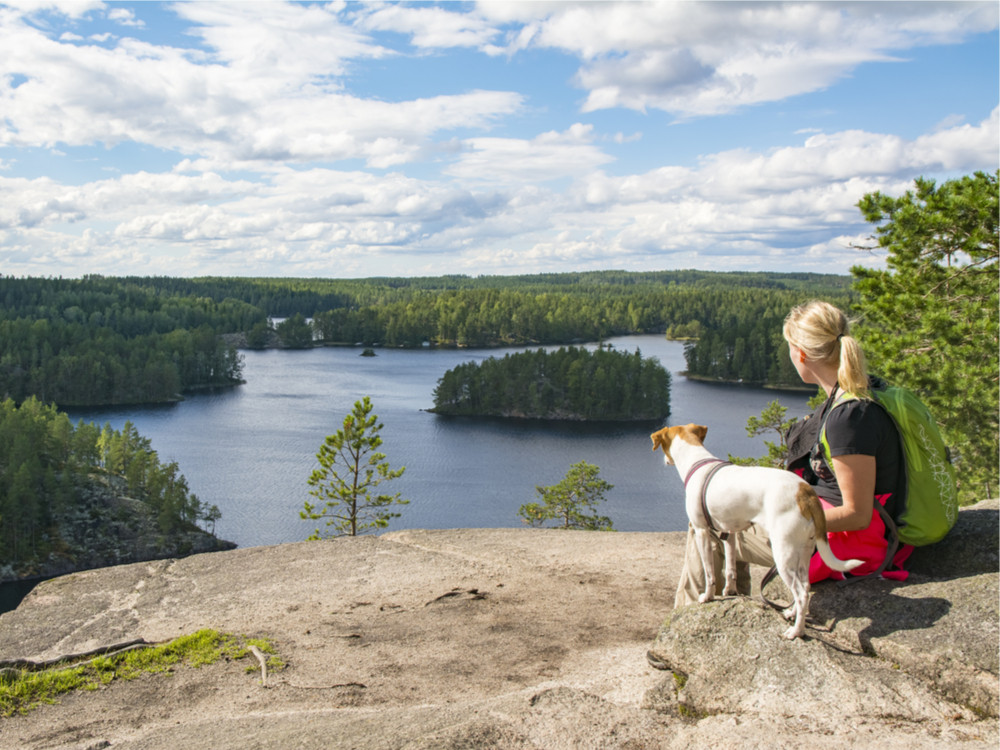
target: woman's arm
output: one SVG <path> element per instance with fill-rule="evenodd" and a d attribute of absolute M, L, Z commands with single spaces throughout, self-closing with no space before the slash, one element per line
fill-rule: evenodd
<path fill-rule="evenodd" d="M 825 513 L 828 532 L 850 531 L 866 529 L 871 522 L 874 500 L 876 469 L 875 457 L 861 454 L 837 456 L 832 458 L 834 473 L 843 498 L 843 504 L 838 507 L 826 508 Z"/>

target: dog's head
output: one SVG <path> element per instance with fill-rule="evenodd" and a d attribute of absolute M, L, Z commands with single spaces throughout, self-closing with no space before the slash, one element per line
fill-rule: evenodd
<path fill-rule="evenodd" d="M 666 427 L 650 435 L 653 445 L 652 450 L 655 451 L 658 447 L 662 449 L 665 456 L 665 462 L 672 465 L 674 462 L 670 449 L 675 440 L 680 440 L 693 445 L 702 445 L 707 434 L 707 426 L 691 424 L 680 426 Z"/>

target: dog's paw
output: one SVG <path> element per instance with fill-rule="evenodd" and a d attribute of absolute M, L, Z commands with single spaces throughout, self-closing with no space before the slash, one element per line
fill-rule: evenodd
<path fill-rule="evenodd" d="M 783 610 L 782 614 L 785 619 L 791 621 L 795 619 L 797 614 L 796 606 L 792 606 Z"/>
<path fill-rule="evenodd" d="M 738 591 L 735 582 L 731 583 L 727 583 L 723 591 L 723 596 L 733 596 L 737 595 Z"/>
<path fill-rule="evenodd" d="M 713 593 L 709 591 L 704 593 L 699 596 L 699 602 L 702 604 L 712 600 L 714 597 Z"/>
<path fill-rule="evenodd" d="M 804 636 L 804 627 L 797 627 L 793 625 L 784 631 L 783 637 L 789 640 L 794 640 L 795 638 Z"/>

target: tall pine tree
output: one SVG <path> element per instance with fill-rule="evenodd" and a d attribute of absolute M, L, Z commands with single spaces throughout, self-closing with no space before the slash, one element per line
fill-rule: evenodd
<path fill-rule="evenodd" d="M 938 184 L 928 179 L 916 179 L 914 189 L 897 198 L 877 192 L 865 196 L 858 205 L 867 220 L 877 225 L 873 239 L 888 253 L 885 270 L 852 268 L 862 321 L 858 331 L 873 371 L 919 394 L 941 424 L 947 442 L 961 454 L 958 469 L 961 500 L 968 502 L 997 495 L 998 467 L 998 342 L 1000 298 L 998 291 L 998 174 L 979 173 Z"/>

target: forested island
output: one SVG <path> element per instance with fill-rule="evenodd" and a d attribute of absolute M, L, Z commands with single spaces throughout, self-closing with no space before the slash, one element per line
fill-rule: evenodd
<path fill-rule="evenodd" d="M 141 437 L 129 422 L 120 431 L 81 422 L 74 426 L 66 414 L 31 397 L 19 406 L 9 399 L 0 402 L 0 581 L 30 576 L 52 575 L 77 569 L 162 558 L 235 547 L 197 526 L 200 522 L 212 530 L 219 515 L 218 507 L 202 503 L 190 490 L 176 463 L 161 464 L 148 439 Z"/>
<path fill-rule="evenodd" d="M 600 347 L 595 351 L 574 347 L 562 347 L 550 353 L 542 349 L 506 355 L 501 359 L 491 357 L 480 363 L 467 362 L 446 372 L 435 388 L 433 413 L 449 415 L 488 416 L 554 420 L 629 421 L 665 419 L 669 413 L 670 373 L 657 361 L 643 358 L 638 350 L 631 354 Z"/>

